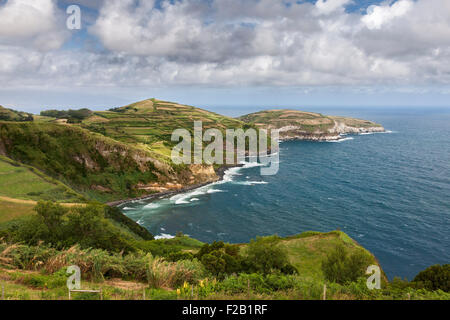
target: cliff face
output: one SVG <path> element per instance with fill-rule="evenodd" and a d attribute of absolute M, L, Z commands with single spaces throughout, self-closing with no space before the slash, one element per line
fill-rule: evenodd
<path fill-rule="evenodd" d="M 0 154 L 37 168 L 54 178 L 66 182 L 76 190 L 95 199 L 108 201 L 146 195 L 151 193 L 179 189 L 189 185 L 215 181 L 218 179 L 212 166 L 175 166 L 159 155 L 150 151 L 97 134 L 76 126 L 63 125 L 55 123 L 36 123 L 0 122 Z"/>
<path fill-rule="evenodd" d="M 247 115 L 239 118 L 241 120 L 248 123 L 253 123 L 260 128 L 279 131 L 280 140 L 300 140 L 323 141 L 330 141 L 342 139 L 344 134 L 356 134 L 378 132 L 384 132 L 385 130 L 382 126 L 373 122 L 365 120 L 344 117 L 326 116 L 321 114 L 294 110 L 269 110 Z"/>

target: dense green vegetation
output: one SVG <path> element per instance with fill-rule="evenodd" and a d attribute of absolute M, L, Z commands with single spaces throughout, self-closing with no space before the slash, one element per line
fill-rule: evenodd
<path fill-rule="evenodd" d="M 14 224 L 10 227 L 1 231 L 2 237 L 14 243 L 24 243 L 28 245 L 36 245 L 42 241 L 55 247 L 60 249 L 69 247 L 75 245 L 79 245 L 83 248 L 97 248 L 107 250 L 113 252 L 130 252 L 135 250 L 133 243 L 134 239 L 128 234 L 115 227 L 105 216 L 105 207 L 100 204 L 91 204 L 87 206 L 81 206 L 69 208 L 62 207 L 58 204 L 50 202 L 39 202 L 35 209 L 37 214 L 29 217 L 18 224 Z"/>
<path fill-rule="evenodd" d="M 368 266 L 375 263 L 374 259 L 361 250 L 350 254 L 344 245 L 338 244 L 328 255 L 322 264 L 322 270 L 326 279 L 329 281 L 340 284 L 344 284 L 357 281 L 358 278 L 363 276 Z"/>
<path fill-rule="evenodd" d="M 20 122 L 25 121 L 33 121 L 33 115 L 27 113 L 14 110 L 5 108 L 0 105 L 0 121 L 16 121 Z"/>
<path fill-rule="evenodd" d="M 50 123 L 38 123 L 0 123 L 0 139 L 7 155 L 13 159 L 32 166 L 41 170 L 52 177 L 65 182 L 78 191 L 89 197 L 96 198 L 100 200 L 121 199 L 136 196 L 143 193 L 135 187 L 140 183 L 157 182 L 157 173 L 162 177 L 168 174 L 157 169 L 154 164 L 156 160 L 149 154 L 75 126 L 68 126 Z"/>
<path fill-rule="evenodd" d="M 41 116 L 59 119 L 67 119 L 69 124 L 70 123 L 78 123 L 84 120 L 92 115 L 94 113 L 90 110 L 85 108 L 84 109 L 74 110 L 68 109 L 70 110 L 50 110 L 42 111 L 40 114 Z"/>
<path fill-rule="evenodd" d="M 256 239 L 247 245 L 231 245 L 218 242 L 202 245 L 196 241 L 181 235 L 174 239 L 143 241 L 156 247 L 166 247 L 162 255 L 143 250 L 126 253 L 90 248 L 83 248 L 78 244 L 65 249 L 58 249 L 47 243 L 36 245 L 14 244 L 0 241 L 0 275 L 6 282 L 7 299 L 67 299 L 66 278 L 65 267 L 76 264 L 81 268 L 84 288 L 102 288 L 105 299 L 143 299 L 143 291 L 149 299 L 323 299 L 323 285 L 327 286 L 326 299 L 450 299 L 450 294 L 441 289 L 431 290 L 416 282 L 409 282 L 396 279 L 391 282 L 384 281 L 381 290 L 369 290 L 366 285 L 366 279 L 363 275 L 354 280 L 340 284 L 330 280 L 318 280 L 300 272 L 285 272 L 281 269 L 293 260 L 292 252 L 283 244 L 302 241 L 307 248 L 316 238 L 339 240 L 338 233 L 307 233 L 289 238 L 269 237 Z M 254 265 L 251 270 L 240 267 L 229 273 L 216 271 L 223 265 L 223 261 L 209 259 L 210 256 L 219 256 L 224 260 L 227 267 L 234 265 L 226 255 L 240 259 Z M 174 261 L 167 257 L 176 252 L 189 253 L 182 259 Z M 336 256 L 336 252 L 331 252 L 320 259 L 325 264 Z M 338 244 L 350 251 L 351 245 L 342 239 Z M 79 296 L 75 295 L 75 299 L 98 299 L 98 296 Z M 321 270 L 320 263 L 312 268 Z M 49 217 L 55 217 L 54 211 Z M 341 251 L 337 245 L 335 251 Z"/>
<path fill-rule="evenodd" d="M 413 282 L 419 286 L 431 291 L 432 290 L 442 290 L 446 292 L 450 292 L 450 264 L 446 264 L 444 265 L 436 265 L 432 266 L 421 272 L 414 278 Z"/>

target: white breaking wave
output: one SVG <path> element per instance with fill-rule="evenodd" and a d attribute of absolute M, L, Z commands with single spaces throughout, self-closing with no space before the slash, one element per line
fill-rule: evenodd
<path fill-rule="evenodd" d="M 155 209 L 160 207 L 160 205 L 156 203 L 150 203 L 143 207 L 145 209 Z"/>
<path fill-rule="evenodd" d="M 223 190 L 217 189 L 210 189 L 206 192 L 209 194 L 224 192 Z"/>
<path fill-rule="evenodd" d="M 354 140 L 354 138 L 352 137 L 348 137 L 343 139 L 337 140 L 326 141 L 326 142 L 335 143 L 340 143 L 346 141 Z"/>
<path fill-rule="evenodd" d="M 226 170 L 222 180 L 196 189 L 191 191 L 174 195 L 167 200 L 164 200 L 164 197 L 156 203 L 151 203 L 143 207 L 145 209 L 155 209 L 168 204 L 183 205 L 191 204 L 195 202 L 201 201 L 201 196 L 209 194 L 227 192 L 216 187 L 220 185 L 226 183 L 232 183 L 251 186 L 251 185 L 264 184 L 268 183 L 264 181 L 234 181 L 234 177 L 241 175 L 239 172 L 244 169 L 262 166 L 265 165 L 257 162 L 242 162 L 242 167 L 233 167 Z"/>
<path fill-rule="evenodd" d="M 239 182 L 234 182 L 235 184 L 244 185 L 259 185 L 268 184 L 268 182 L 262 181 L 237 181 Z"/>
<path fill-rule="evenodd" d="M 242 167 L 234 167 L 229 169 L 224 172 L 223 180 L 216 183 L 218 184 L 223 183 L 232 182 L 234 176 L 241 175 L 239 172 L 244 169 L 263 166 L 265 164 L 263 164 L 256 162 L 247 162 L 243 161 L 245 162 L 241 162 Z"/>
<path fill-rule="evenodd" d="M 189 201 L 185 200 L 187 197 L 186 198 L 182 198 L 178 200 L 175 201 L 175 204 L 178 205 L 182 204 L 186 204 L 190 203 Z"/>
<path fill-rule="evenodd" d="M 170 198 L 170 202 L 177 204 L 175 205 L 188 204 L 192 202 L 199 201 L 200 201 L 199 196 L 215 193 L 221 192 L 225 192 L 223 190 L 217 189 L 211 189 L 212 186 L 217 184 L 218 183 L 214 183 L 209 185 L 201 187 L 192 191 L 185 193 L 175 195 Z"/>
<path fill-rule="evenodd" d="M 160 233 L 162 234 L 155 236 L 155 238 L 156 240 L 161 239 L 172 239 L 176 237 L 169 234 Z"/>
<path fill-rule="evenodd" d="M 123 210 L 132 210 L 135 208 L 128 207 L 124 207 Z"/>

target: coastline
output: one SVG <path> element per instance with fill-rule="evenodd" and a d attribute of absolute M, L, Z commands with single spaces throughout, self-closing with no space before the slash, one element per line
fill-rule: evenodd
<path fill-rule="evenodd" d="M 186 186 L 177 190 L 165 191 L 138 197 L 114 201 L 105 204 L 111 207 L 116 207 L 129 202 L 144 200 L 154 200 L 176 195 L 180 194 L 199 188 L 218 182 L 223 180 L 226 171 L 232 168 L 236 168 L 243 167 L 243 164 L 238 164 L 234 165 L 223 165 L 216 170 L 216 174 L 218 177 L 218 179 L 214 181 L 210 181 L 202 183 Z"/>
<path fill-rule="evenodd" d="M 209 185 L 223 180 L 226 171 L 232 168 L 236 168 L 243 167 L 243 164 L 237 164 L 233 165 L 223 165 L 216 169 L 217 180 L 200 183 L 186 186 L 177 190 L 164 191 L 156 193 L 133 198 L 119 200 L 106 203 L 107 206 L 116 207 L 129 202 L 145 200 L 154 200 L 176 195 Z M 347 135 L 357 135 L 386 132 L 385 127 L 372 127 L 370 128 L 360 128 L 353 132 L 345 133 L 341 133 L 337 135 L 321 134 L 309 134 L 286 137 L 281 137 L 278 142 L 295 141 L 304 141 L 327 142 L 337 142 L 342 141 L 348 138 Z"/>
<path fill-rule="evenodd" d="M 281 134 L 280 136 L 279 142 L 290 141 L 304 141 L 327 142 L 338 142 L 347 139 L 347 135 L 361 135 L 377 133 L 385 133 L 386 129 L 383 127 L 370 127 L 368 128 L 354 128 L 354 129 L 341 132 L 329 133 L 295 133 L 294 131 L 283 131 L 286 133 L 282 138 Z M 293 133 L 290 135 L 287 133 Z"/>

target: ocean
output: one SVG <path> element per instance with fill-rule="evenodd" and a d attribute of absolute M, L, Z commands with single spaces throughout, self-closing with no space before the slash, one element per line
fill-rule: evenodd
<path fill-rule="evenodd" d="M 123 212 L 159 237 L 171 237 L 179 231 L 205 242 L 220 240 L 232 243 L 247 242 L 256 236 L 273 235 L 287 236 L 310 230 L 326 232 L 339 229 L 345 232 L 375 255 L 390 279 L 396 276 L 412 280 L 418 272 L 433 264 L 450 264 L 450 108 L 322 108 L 314 107 L 307 110 L 333 115 L 351 116 L 371 120 L 382 124 L 389 132 L 365 135 L 353 135 L 340 142 L 318 142 L 296 141 L 283 142 L 280 146 L 280 170 L 276 176 L 261 176 L 259 163 L 249 162 L 243 167 L 228 170 L 223 181 L 193 191 L 150 203 L 143 201 L 125 203 L 121 207 Z M 234 116 L 259 110 L 248 108 L 216 108 L 211 111 Z"/>

